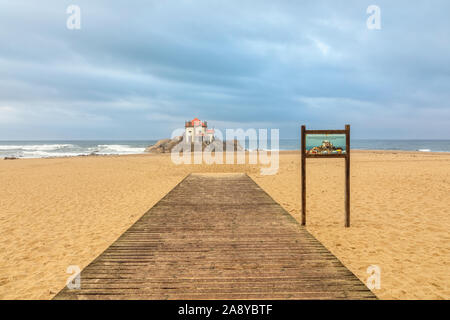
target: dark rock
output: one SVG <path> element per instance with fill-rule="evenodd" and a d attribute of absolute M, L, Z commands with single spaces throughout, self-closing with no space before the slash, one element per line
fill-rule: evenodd
<path fill-rule="evenodd" d="M 182 139 L 181 135 L 180 137 L 176 137 L 173 139 L 164 139 L 160 140 L 152 146 L 147 147 L 144 152 L 153 153 L 163 153 L 170 152 Z"/>
<path fill-rule="evenodd" d="M 227 145 L 228 143 L 233 146 L 233 151 L 244 151 L 243 147 L 242 147 L 237 139 L 235 139 L 231 141 L 227 141 L 223 142 L 224 146 L 224 151 L 227 150 Z"/>

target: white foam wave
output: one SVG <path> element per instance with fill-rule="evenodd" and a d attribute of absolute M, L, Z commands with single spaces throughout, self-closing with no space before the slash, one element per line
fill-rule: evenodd
<path fill-rule="evenodd" d="M 58 157 L 68 157 L 88 155 L 92 154 L 105 155 L 139 154 L 144 153 L 145 149 L 144 147 L 138 147 L 128 145 L 112 144 L 93 145 L 87 146 L 68 144 L 32 144 L 22 145 L 18 144 L 16 145 L 0 145 L 0 157 L 11 156 L 22 158 L 35 158 Z"/>
<path fill-rule="evenodd" d="M 429 149 L 418 149 L 419 152 L 431 152 L 431 150 Z"/>
<path fill-rule="evenodd" d="M 51 151 L 58 150 L 69 147 L 73 147 L 73 145 L 71 144 L 45 144 L 41 145 L 0 145 L 0 150 L 6 150 L 4 151 L 13 150 L 17 150 L 36 151 Z"/>
<path fill-rule="evenodd" d="M 38 158 L 59 157 L 71 157 L 84 155 L 88 155 L 90 153 L 85 153 L 65 152 L 56 152 L 36 151 L 23 151 L 19 157 L 24 158 Z"/>
<path fill-rule="evenodd" d="M 98 154 L 132 154 L 143 153 L 146 149 L 142 147 L 132 147 L 128 145 L 98 145 Z"/>

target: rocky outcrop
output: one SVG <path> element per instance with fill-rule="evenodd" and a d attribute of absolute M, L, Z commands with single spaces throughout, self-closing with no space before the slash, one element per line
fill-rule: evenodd
<path fill-rule="evenodd" d="M 228 142 L 228 141 L 215 140 L 210 144 L 210 148 L 213 148 L 213 150 L 219 150 L 221 144 L 222 149 L 221 149 L 224 153 L 227 149 L 227 144 L 229 144 L 232 148 L 231 152 L 232 151 L 244 151 L 238 140 L 234 139 L 234 140 Z"/>
<path fill-rule="evenodd" d="M 233 147 L 233 151 L 244 151 L 244 148 L 242 147 L 237 139 L 233 139 L 235 140 L 230 141 L 230 145 L 234 146 Z M 223 148 L 224 151 L 227 150 L 227 142 L 223 142 Z"/>
<path fill-rule="evenodd" d="M 183 138 L 184 137 L 180 136 L 173 139 L 163 139 L 159 141 L 153 145 L 146 148 L 144 152 L 153 153 L 170 153 L 174 147 L 183 142 Z M 209 144 L 202 142 L 201 145 L 201 149 L 204 150 L 208 147 L 211 150 L 219 151 L 221 146 L 221 150 L 225 152 L 227 149 L 227 141 L 216 140 Z M 231 145 L 234 151 L 244 151 L 238 140 L 234 139 L 235 140 L 229 141 L 230 147 Z M 193 143 L 186 143 L 188 145 L 180 146 L 179 150 L 189 150 L 189 146 L 192 153 L 196 148 L 200 149 L 200 147 Z"/>
<path fill-rule="evenodd" d="M 157 143 L 153 145 L 146 148 L 144 152 L 153 153 L 167 153 L 171 151 L 177 144 L 181 142 L 182 138 L 182 136 L 178 136 L 180 137 L 176 137 L 173 139 L 164 139 L 157 141 Z"/>

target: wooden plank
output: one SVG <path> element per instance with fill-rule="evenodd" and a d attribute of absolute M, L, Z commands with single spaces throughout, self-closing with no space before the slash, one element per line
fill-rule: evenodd
<path fill-rule="evenodd" d="M 346 130 L 342 130 L 342 129 L 340 130 L 305 130 L 305 134 L 345 134 L 346 132 Z"/>
<path fill-rule="evenodd" d="M 81 289 L 71 290 L 63 288 L 54 299 L 256 299 L 373 299 L 377 298 L 350 271 L 287 212 L 245 174 L 229 175 L 211 175 L 191 174 L 144 215 L 107 249 L 81 272 Z"/>
<path fill-rule="evenodd" d="M 305 157 L 308 158 L 347 158 L 347 155 L 345 154 L 305 154 Z"/>

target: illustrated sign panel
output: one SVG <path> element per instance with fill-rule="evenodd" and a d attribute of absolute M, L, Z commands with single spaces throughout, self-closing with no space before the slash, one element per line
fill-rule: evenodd
<path fill-rule="evenodd" d="M 347 150 L 345 149 L 346 145 L 346 139 L 345 134 L 306 134 L 306 148 L 305 152 L 308 154 L 346 154 Z"/>
<path fill-rule="evenodd" d="M 306 146 L 305 150 L 306 154 L 324 155 L 333 154 L 346 154 L 346 134 L 306 134 Z"/>

